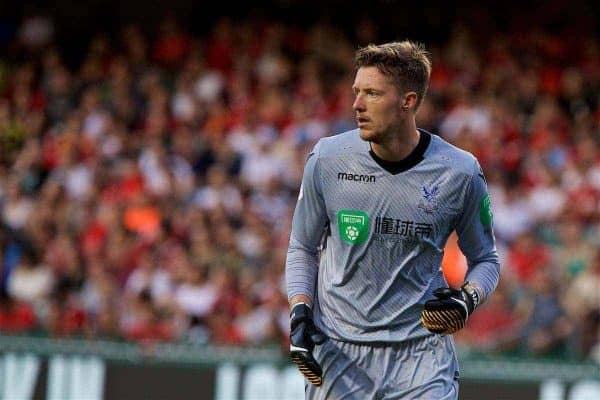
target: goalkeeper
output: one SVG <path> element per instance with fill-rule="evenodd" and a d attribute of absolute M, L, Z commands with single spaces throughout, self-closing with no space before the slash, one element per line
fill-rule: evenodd
<path fill-rule="evenodd" d="M 406 41 L 368 46 L 357 51 L 355 62 L 357 70 L 352 88 L 355 94 L 354 109 L 359 129 L 320 140 L 308 156 L 294 216 L 286 264 L 286 280 L 291 309 L 291 357 L 306 378 L 306 398 L 314 399 L 457 399 L 459 372 L 451 334 L 464 327 L 469 317 L 496 287 L 499 277 L 499 265 L 492 228 L 492 215 L 484 176 L 474 156 L 449 144 L 437 136 L 416 127 L 415 115 L 426 93 L 431 67 L 429 57 L 421 45 Z M 457 232 L 461 249 L 467 258 L 469 269 L 461 289 L 448 289 L 440 270 L 445 243 L 453 231 Z"/>

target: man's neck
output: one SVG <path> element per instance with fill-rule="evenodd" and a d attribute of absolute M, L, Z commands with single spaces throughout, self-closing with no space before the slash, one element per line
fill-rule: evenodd
<path fill-rule="evenodd" d="M 381 143 L 370 142 L 372 151 L 380 158 L 387 161 L 399 161 L 404 159 L 415 149 L 419 142 L 420 134 L 413 119 L 411 122 L 399 132 L 390 136 L 389 140 Z"/>

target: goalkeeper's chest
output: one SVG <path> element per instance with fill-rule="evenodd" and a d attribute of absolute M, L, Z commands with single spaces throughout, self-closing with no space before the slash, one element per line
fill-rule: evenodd
<path fill-rule="evenodd" d="M 386 171 L 378 170 L 361 170 L 357 172 L 331 171 L 327 172 L 324 181 L 330 183 L 322 189 L 330 222 L 346 242 L 359 242 L 368 238 L 408 240 L 426 240 L 439 243 L 438 238 L 446 238 L 451 231 L 462 209 L 464 186 L 454 178 L 449 170 L 436 172 L 417 167 L 410 170 L 394 175 Z"/>

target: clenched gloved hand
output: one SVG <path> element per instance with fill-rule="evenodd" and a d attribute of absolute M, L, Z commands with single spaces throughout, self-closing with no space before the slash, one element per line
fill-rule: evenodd
<path fill-rule="evenodd" d="M 448 288 L 438 288 L 433 293 L 436 299 L 427 301 L 421 314 L 421 323 L 431 332 L 445 335 L 454 333 L 464 327 L 468 318 L 479 304 L 480 300 L 479 294 L 475 288 L 467 282 L 459 290 Z"/>
<path fill-rule="evenodd" d="M 307 380 L 316 386 L 320 386 L 322 382 L 322 370 L 314 358 L 312 354 L 315 345 L 324 343 L 326 336 L 318 330 L 313 323 L 312 310 L 306 303 L 298 303 L 293 306 L 291 313 L 290 354 L 291 359 L 298 367 Z"/>

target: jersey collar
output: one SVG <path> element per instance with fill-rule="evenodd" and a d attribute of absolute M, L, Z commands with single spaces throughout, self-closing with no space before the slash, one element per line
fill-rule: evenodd
<path fill-rule="evenodd" d="M 420 135 L 419 141 L 417 145 L 409 155 L 403 159 L 398 161 L 390 161 L 382 159 L 375 154 L 372 149 L 369 150 L 369 154 L 378 165 L 385 170 L 394 175 L 411 169 L 424 159 L 424 154 L 431 141 L 431 134 L 423 129 L 418 128 Z"/>

